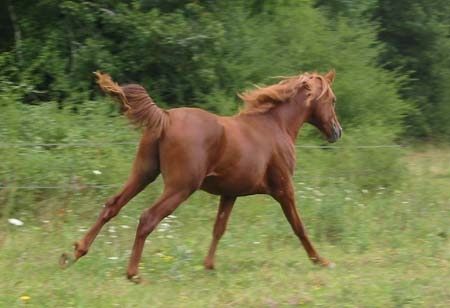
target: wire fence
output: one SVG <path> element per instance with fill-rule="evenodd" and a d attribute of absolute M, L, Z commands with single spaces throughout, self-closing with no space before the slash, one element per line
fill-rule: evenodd
<path fill-rule="evenodd" d="M 98 147 L 116 145 L 138 145 L 138 142 L 100 142 L 96 143 L 0 143 L 0 148 L 26 147 Z M 407 145 L 391 144 L 389 145 L 349 145 L 345 146 L 325 145 L 296 145 L 296 148 L 315 149 L 343 149 L 347 148 L 356 149 L 370 149 L 393 148 L 402 148 L 407 147 Z"/>
<path fill-rule="evenodd" d="M 115 183 L 113 184 L 81 184 L 49 185 L 28 185 L 6 186 L 0 186 L 0 190 L 73 190 L 96 189 L 103 189 L 116 188 L 122 186 L 124 183 Z M 132 145 L 137 146 L 139 142 L 132 142 L 125 141 L 121 142 L 108 142 L 86 143 L 79 142 L 67 143 L 0 143 L 0 148 L 43 147 L 98 147 L 124 145 Z M 310 149 L 398 149 L 407 147 L 407 145 L 391 144 L 386 145 L 353 145 L 347 146 L 325 145 L 296 145 L 295 148 Z M 345 173 L 328 175 L 327 178 L 341 178 L 368 175 L 376 173 L 372 170 L 363 170 L 356 173 Z M 295 174 L 294 179 L 316 179 L 323 178 L 323 176 L 313 176 L 303 175 L 300 177 Z"/>

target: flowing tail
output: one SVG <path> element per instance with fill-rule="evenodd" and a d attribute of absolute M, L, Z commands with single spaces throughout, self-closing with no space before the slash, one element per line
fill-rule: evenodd
<path fill-rule="evenodd" d="M 167 112 L 156 105 L 143 87 L 137 84 L 119 85 L 111 79 L 111 77 L 107 74 L 102 74 L 98 71 L 94 73 L 97 78 L 97 82 L 102 90 L 121 104 L 121 109 L 132 123 L 138 127 L 145 127 L 154 130 L 158 137 L 162 134 L 165 128 L 168 124 L 169 117 Z"/>

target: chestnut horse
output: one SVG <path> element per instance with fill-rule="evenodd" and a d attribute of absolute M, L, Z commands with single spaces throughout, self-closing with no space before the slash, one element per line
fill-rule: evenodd
<path fill-rule="evenodd" d="M 152 207 L 143 212 L 140 217 L 126 277 L 139 283 L 138 266 L 146 238 L 165 217 L 169 215 L 196 190 L 201 189 L 221 197 L 213 232 L 213 239 L 203 265 L 208 269 L 214 269 L 214 256 L 219 241 L 224 233 L 229 216 L 237 197 L 255 194 L 268 194 L 279 202 L 288 221 L 304 247 L 311 261 L 324 266 L 330 266 L 330 262 L 319 256 L 308 237 L 296 208 L 292 177 L 295 166 L 295 141 L 300 129 L 305 122 L 309 122 L 323 132 L 329 142 L 336 142 L 341 136 L 342 130 L 335 113 L 335 95 L 330 87 L 335 75 L 334 70 L 323 76 L 313 72 L 285 78 L 276 84 L 246 92 L 239 95 L 248 106 L 238 114 L 230 117 L 218 116 L 197 108 L 178 108 L 167 110 L 160 109 L 152 100 L 142 86 L 134 84 L 120 86 L 112 81 L 109 75 L 96 73 L 100 87 L 108 94 L 120 102 L 121 109 L 132 122 L 143 127 L 143 133 L 131 173 L 122 190 L 107 200 L 97 220 L 84 237 L 76 243 L 73 257 L 65 253 L 61 256 L 60 263 L 64 267 L 84 256 L 102 227 L 112 218 L 118 214 L 121 208 L 162 173 L 164 181 L 164 192 Z"/>

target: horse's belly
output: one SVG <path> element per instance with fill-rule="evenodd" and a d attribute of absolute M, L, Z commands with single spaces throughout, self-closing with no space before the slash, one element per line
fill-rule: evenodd
<path fill-rule="evenodd" d="M 266 186 L 261 178 L 243 177 L 237 177 L 233 176 L 229 177 L 222 176 L 210 175 L 205 178 L 201 186 L 201 189 L 212 194 L 219 195 L 239 196 L 246 195 L 262 193 L 266 193 Z"/>

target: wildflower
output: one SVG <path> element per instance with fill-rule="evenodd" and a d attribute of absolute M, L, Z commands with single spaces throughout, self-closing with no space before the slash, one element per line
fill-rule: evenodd
<path fill-rule="evenodd" d="M 131 228 L 127 225 L 122 225 L 120 226 L 124 229 L 128 229 Z"/>
<path fill-rule="evenodd" d="M 117 260 L 120 258 L 113 256 L 112 257 L 108 257 L 109 260 Z"/>
<path fill-rule="evenodd" d="M 170 224 L 166 223 L 161 223 L 157 231 L 160 232 L 164 232 L 168 230 L 170 226 Z"/>
<path fill-rule="evenodd" d="M 99 175 L 103 173 L 102 172 L 98 170 L 94 170 L 92 171 L 95 175 Z"/>
<path fill-rule="evenodd" d="M 8 219 L 8 222 L 11 224 L 18 226 L 22 226 L 24 224 L 21 220 L 13 218 L 9 218 L 11 219 Z"/>
<path fill-rule="evenodd" d="M 175 257 L 168 255 L 166 255 L 162 257 L 164 260 L 173 260 L 174 258 Z"/>
<path fill-rule="evenodd" d="M 362 189 L 362 191 L 361 189 L 362 193 L 366 193 L 370 192 L 366 189 Z"/>
<path fill-rule="evenodd" d="M 26 301 L 30 300 L 32 298 L 30 296 L 24 295 L 20 297 L 21 300 Z"/>

